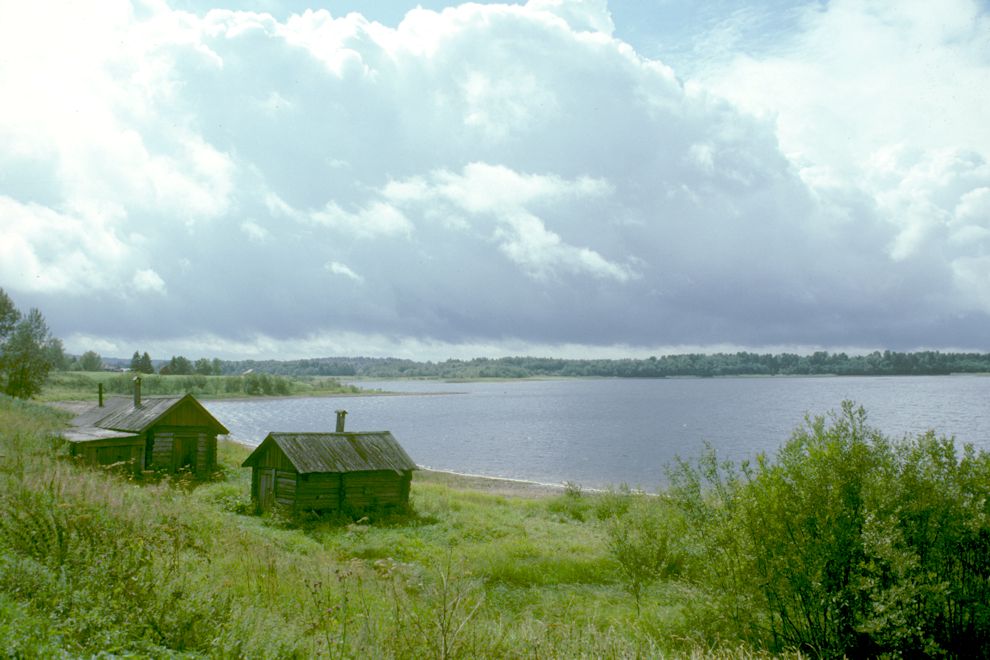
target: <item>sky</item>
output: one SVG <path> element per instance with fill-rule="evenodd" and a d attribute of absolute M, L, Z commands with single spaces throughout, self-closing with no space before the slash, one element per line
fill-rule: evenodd
<path fill-rule="evenodd" d="M 990 2 L 967 0 L 696 2 L 661 0 L 534 0 L 512 3 L 291 0 L 105 0 L 58 2 L 0 0 L 0 285 L 22 309 L 38 307 L 71 353 L 260 359 L 366 355 L 432 360 L 481 356 L 639 357 L 693 351 L 990 350 Z"/>

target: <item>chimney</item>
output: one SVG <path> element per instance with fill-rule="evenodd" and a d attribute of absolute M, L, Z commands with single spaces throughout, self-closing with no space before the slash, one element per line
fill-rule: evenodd
<path fill-rule="evenodd" d="M 141 404 L 141 376 L 137 376 L 133 379 L 134 385 L 134 403 L 135 407 L 139 407 Z"/>
<path fill-rule="evenodd" d="M 344 432 L 345 424 L 345 418 L 347 414 L 347 410 L 336 410 L 336 432 L 340 433 Z"/>
<path fill-rule="evenodd" d="M 104 387 L 103 383 L 98 383 L 98 407 L 104 407 Z"/>

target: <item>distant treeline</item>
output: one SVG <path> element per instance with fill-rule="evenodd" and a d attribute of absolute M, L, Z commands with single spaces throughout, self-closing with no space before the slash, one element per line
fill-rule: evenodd
<path fill-rule="evenodd" d="M 990 354 L 925 351 L 906 353 L 888 351 L 852 356 L 842 353 L 820 351 L 809 355 L 784 354 L 730 353 L 673 355 L 643 359 L 602 359 L 590 360 L 520 357 L 422 362 L 392 358 L 341 357 L 279 361 L 228 361 L 223 363 L 224 373 L 242 373 L 248 370 L 286 376 L 321 376 L 387 378 L 405 377 L 455 379 L 547 377 L 630 377 L 655 378 L 685 376 L 705 377 L 755 375 L 943 375 L 953 373 L 990 373 Z"/>
<path fill-rule="evenodd" d="M 343 385 L 334 377 L 315 377 L 299 378 L 265 373 L 251 372 L 243 375 L 207 376 L 199 374 L 176 375 L 147 374 L 142 376 L 142 393 L 146 395 L 171 395 L 188 393 L 211 398 L 250 396 L 320 395 L 361 393 L 366 391 L 352 385 Z M 102 384 L 107 394 L 130 395 L 134 392 L 134 373 L 113 373 L 67 372 L 52 372 L 47 380 L 44 395 L 49 400 L 69 400 L 88 399 L 96 395 L 98 384 Z"/>

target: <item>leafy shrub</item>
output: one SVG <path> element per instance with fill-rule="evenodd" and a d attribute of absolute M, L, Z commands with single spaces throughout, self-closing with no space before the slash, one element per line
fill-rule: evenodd
<path fill-rule="evenodd" d="M 930 433 L 893 443 L 866 423 L 866 412 L 845 401 L 840 413 L 809 419 L 771 461 L 762 455 L 754 466 L 743 465 L 739 474 L 728 464 L 719 464 L 711 452 L 693 466 L 682 462 L 671 474 L 671 494 L 689 521 L 703 580 L 712 593 L 725 593 L 724 612 L 729 612 L 737 633 L 774 650 L 796 647 L 818 655 L 956 654 L 990 649 L 990 502 L 990 457 L 967 446 L 959 458 L 951 441 Z"/>
<path fill-rule="evenodd" d="M 628 486 L 624 484 L 617 489 L 610 488 L 605 492 L 600 494 L 596 499 L 594 509 L 595 518 L 601 521 L 607 520 L 613 517 L 625 515 L 631 503 L 631 492 Z"/>
<path fill-rule="evenodd" d="M 680 540 L 684 532 L 684 519 L 676 510 L 657 498 L 640 493 L 628 496 L 628 505 L 621 515 L 614 515 L 605 522 L 607 545 L 612 557 L 618 563 L 623 586 L 635 599 L 638 612 L 644 589 L 661 578 L 669 579 L 678 576 L 683 569 L 685 554 Z"/>
<path fill-rule="evenodd" d="M 558 496 L 550 500 L 548 504 L 548 510 L 562 515 L 567 518 L 582 522 L 586 519 L 587 512 L 592 508 L 589 498 L 582 497 L 580 489 L 574 489 L 568 488 L 563 495 Z"/>

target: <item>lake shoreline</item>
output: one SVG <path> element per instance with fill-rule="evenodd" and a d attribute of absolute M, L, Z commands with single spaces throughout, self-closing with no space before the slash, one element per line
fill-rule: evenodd
<path fill-rule="evenodd" d="M 244 402 L 255 402 L 315 398 L 352 398 L 375 397 L 404 397 L 427 396 L 443 396 L 460 394 L 464 392 L 445 391 L 441 392 L 394 392 L 369 390 L 361 392 L 341 392 L 337 393 L 329 392 L 300 393 L 284 395 L 241 396 L 229 397 L 215 397 L 207 395 L 194 395 L 198 399 L 203 401 Z M 173 395 L 160 395 L 164 396 L 175 396 Z"/>
<path fill-rule="evenodd" d="M 565 493 L 565 485 L 538 482 L 529 480 L 462 473 L 419 466 L 415 474 L 415 481 L 441 484 L 452 489 L 473 491 L 496 495 L 529 498 L 540 498 L 557 496 Z M 76 401 L 46 402 L 47 407 L 77 415 L 92 407 L 92 402 Z M 252 450 L 258 446 L 227 436 L 227 442 Z M 297 397 L 269 397 L 283 399 Z M 252 398 L 243 400 L 254 401 L 259 399 Z M 396 393 L 401 396 L 407 393 Z"/>
<path fill-rule="evenodd" d="M 555 484 L 503 477 L 496 477 L 419 467 L 414 474 L 413 481 L 440 484 L 456 490 L 465 490 L 503 496 L 527 498 L 542 498 L 559 496 L 566 492 L 565 484 Z"/>
<path fill-rule="evenodd" d="M 418 465 L 413 477 L 414 481 L 438 484 L 454 489 L 481 492 L 494 495 L 529 498 L 539 498 L 552 497 L 564 494 L 567 488 L 564 483 L 557 484 L 507 477 L 502 477 L 465 473 L 447 470 L 441 470 Z M 253 451 L 257 446 L 249 444 L 241 440 L 227 436 L 227 441 Z M 583 490 L 591 492 L 599 489 L 588 488 Z"/>

